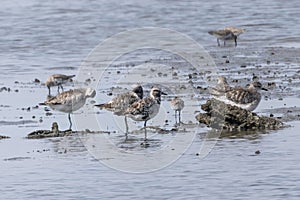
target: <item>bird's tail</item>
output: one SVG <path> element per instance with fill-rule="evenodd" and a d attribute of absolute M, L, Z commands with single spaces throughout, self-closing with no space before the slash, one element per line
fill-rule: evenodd
<path fill-rule="evenodd" d="M 213 35 L 214 35 L 214 31 L 208 31 L 208 34 Z"/>

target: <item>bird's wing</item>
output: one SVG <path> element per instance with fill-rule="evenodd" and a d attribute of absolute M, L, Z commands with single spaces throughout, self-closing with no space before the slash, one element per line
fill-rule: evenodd
<path fill-rule="evenodd" d="M 234 102 L 238 103 L 245 104 L 253 102 L 256 98 L 255 94 L 248 90 L 240 87 L 238 87 L 226 92 L 226 98 Z"/>

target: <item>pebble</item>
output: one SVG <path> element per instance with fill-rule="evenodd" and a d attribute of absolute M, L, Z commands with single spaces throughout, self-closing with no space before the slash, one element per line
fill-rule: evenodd
<path fill-rule="evenodd" d="M 40 83 L 40 80 L 36 78 L 34 79 L 34 83 Z"/>

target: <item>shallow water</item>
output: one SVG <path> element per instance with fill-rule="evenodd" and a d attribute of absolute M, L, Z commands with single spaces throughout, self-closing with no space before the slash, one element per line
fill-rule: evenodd
<path fill-rule="evenodd" d="M 127 199 L 140 198 L 163 199 L 169 198 L 176 199 L 300 199 L 299 141 L 299 85 L 299 32 L 299 1 L 258 1 L 204 2 L 200 1 L 178 2 L 128 1 L 124 2 L 112 1 L 57 1 L 43 2 L 31 0 L 23 2 L 6 0 L 1 3 L 0 14 L 0 57 L 1 61 L 0 88 L 4 87 L 11 88 L 10 92 L 2 90 L 0 104 L 0 135 L 6 135 L 12 138 L 0 140 L 1 199 L 103 199 L 114 198 Z M 154 81 L 163 80 L 172 95 L 164 97 L 160 117 L 155 118 L 148 124 L 169 130 L 173 128 L 175 122 L 168 103 L 174 92 L 186 98 L 187 105 L 183 112 L 184 130 L 166 134 L 158 134 L 153 130 L 149 148 L 142 148 L 139 144 L 143 135 L 143 130 L 131 135 L 132 143 L 123 144 L 123 118 L 92 109 L 80 110 L 74 114 L 73 119 L 83 116 L 96 116 L 103 129 L 113 132 L 109 135 L 87 135 L 35 140 L 24 139 L 27 134 L 38 129 L 49 129 L 53 121 L 57 121 L 62 130 L 68 127 L 67 114 L 51 111 L 52 115 L 47 116 L 43 107 L 33 108 L 45 99 L 48 92 L 43 84 L 33 82 L 36 78 L 43 82 L 52 73 L 77 74 L 80 64 L 98 44 L 113 35 L 126 30 L 145 26 L 170 28 L 187 35 L 204 47 L 214 59 L 217 73 L 225 75 L 231 80 L 238 80 L 230 84 L 248 84 L 254 74 L 263 80 L 264 85 L 274 82 L 276 87 L 270 87 L 256 111 L 260 114 L 278 116 L 291 127 L 280 130 L 235 137 L 208 138 L 210 133 L 208 128 L 195 125 L 194 112 L 201 109 L 197 106 L 208 98 L 206 90 L 211 73 L 202 71 L 190 79 L 188 75 L 195 72 L 183 59 L 170 53 L 152 50 L 137 51 L 114 60 L 101 84 L 97 84 L 97 92 L 96 103 L 111 99 L 110 92 L 114 95 L 130 87 L 133 78 L 126 78 L 133 66 L 134 72 Z M 134 153 L 149 153 L 173 145 L 168 142 L 179 134 L 196 133 L 194 141 L 184 154 L 175 162 L 157 171 L 138 174 L 124 172 L 108 167 L 91 155 L 97 151 L 97 144 L 86 142 L 105 137 L 122 148 Z M 248 30 L 238 38 L 238 47 L 217 47 L 216 39 L 209 35 L 207 31 L 225 26 L 238 26 Z M 211 152 L 201 160 L 196 154 L 200 152 L 204 141 L 215 143 Z M 188 82 L 197 88 L 193 96 L 188 89 L 176 90 L 175 84 Z M 142 123 L 131 123 L 130 130 L 137 130 L 142 127 Z M 82 142 L 95 146 L 95 151 L 87 150 Z M 179 73 L 178 79 L 169 75 L 175 71 Z M 111 89 L 116 80 L 121 80 L 115 89 Z M 109 123 L 111 119 L 120 124 Z M 262 153 L 254 154 L 258 149 Z M 72 88 L 72 83 L 65 87 Z"/>

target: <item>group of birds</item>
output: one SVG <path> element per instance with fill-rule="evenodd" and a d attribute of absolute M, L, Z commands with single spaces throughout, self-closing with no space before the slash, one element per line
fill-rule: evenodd
<path fill-rule="evenodd" d="M 155 86 L 151 88 L 149 96 L 144 97 L 144 93 L 143 89 L 141 85 L 135 85 L 131 91 L 118 95 L 108 102 L 107 103 L 97 104 L 95 106 L 101 109 L 105 109 L 112 112 L 118 116 L 124 116 L 126 128 L 125 136 L 127 141 L 128 135 L 128 129 L 127 116 L 135 121 L 144 121 L 144 127 L 145 135 L 144 139 L 147 140 L 147 131 L 146 129 L 147 121 L 155 117 L 159 111 L 160 106 L 161 102 L 161 95 L 168 95 L 159 88 Z M 81 108 L 85 103 L 87 98 L 91 98 L 95 97 L 96 93 L 95 89 L 89 88 L 83 88 L 71 90 L 63 92 L 59 93 L 59 87 L 63 91 L 63 84 L 69 81 L 74 77 L 73 75 L 69 76 L 60 74 L 55 74 L 48 78 L 45 85 L 49 88 L 49 95 L 51 94 L 50 89 L 51 87 L 56 86 L 58 87 L 58 95 L 49 98 L 44 102 L 39 105 L 49 105 L 52 109 L 67 113 L 70 124 L 69 130 L 72 126 L 70 114 L 75 111 Z M 175 119 L 179 112 L 179 124 L 181 111 L 184 106 L 184 101 L 178 97 L 175 97 L 171 102 L 171 106 L 175 111 Z"/>
<path fill-rule="evenodd" d="M 237 37 L 241 34 L 245 32 L 245 29 L 242 29 L 234 27 L 225 27 L 224 29 L 209 31 L 207 32 L 211 35 L 215 36 L 217 39 L 218 46 L 220 46 L 220 44 L 219 40 L 225 41 L 224 42 L 224 46 L 226 45 L 226 41 L 233 40 L 235 42 L 235 46 L 237 46 Z"/>
<path fill-rule="evenodd" d="M 143 87 L 140 85 L 135 85 L 131 91 L 117 95 L 113 99 L 108 102 L 100 104 L 95 104 L 95 107 L 107 110 L 118 116 L 124 116 L 125 126 L 126 126 L 125 137 L 127 141 L 128 135 L 128 124 L 127 119 L 128 117 L 135 121 L 144 121 L 145 140 L 147 140 L 147 121 L 155 117 L 159 111 L 161 102 L 161 95 L 168 95 L 157 87 L 152 87 L 148 96 L 144 97 Z M 63 84 L 69 81 L 75 75 L 68 76 L 60 74 L 57 74 L 50 76 L 46 82 L 50 94 L 50 88 L 54 86 L 58 86 L 58 95 L 49 98 L 43 103 L 40 105 L 49 105 L 52 109 L 67 113 L 70 124 L 69 130 L 72 126 L 72 123 L 70 114 L 84 106 L 86 99 L 95 97 L 96 93 L 95 89 L 89 88 L 72 89 L 64 92 L 59 93 L 59 87 L 63 91 Z M 244 87 L 236 86 L 238 87 L 233 87 L 228 84 L 227 79 L 223 76 L 219 76 L 216 86 L 210 88 L 210 94 L 216 99 L 231 105 L 240 107 L 247 110 L 252 111 L 257 107 L 261 99 L 260 90 L 268 90 L 263 88 L 261 83 L 257 81 L 252 82 L 249 86 Z M 184 107 L 184 102 L 180 97 L 176 96 L 171 101 L 171 107 L 175 112 L 175 118 L 177 124 L 177 114 L 179 118 L 179 125 L 181 122 L 181 112 Z"/>
<path fill-rule="evenodd" d="M 146 128 L 148 120 L 152 119 L 158 114 L 160 107 L 162 95 L 168 95 L 159 88 L 155 86 L 151 88 L 149 95 L 145 97 L 142 85 L 135 85 L 131 91 L 117 95 L 113 99 L 108 102 L 94 105 L 96 107 L 107 110 L 118 116 L 124 116 L 125 125 L 126 129 L 125 134 L 126 141 L 128 137 L 128 123 L 127 118 L 130 118 L 135 121 L 143 121 L 145 134 L 144 140 L 147 140 L 147 132 Z M 69 129 L 72 129 L 71 113 L 78 110 L 85 105 L 86 99 L 95 97 L 96 91 L 91 88 L 85 88 L 73 89 L 63 92 L 63 84 L 64 84 L 72 80 L 75 75 L 54 74 L 49 77 L 45 83 L 46 86 L 49 92 L 48 99 L 40 105 L 49 105 L 52 109 L 67 113 L 70 125 Z M 260 82 L 254 81 L 249 86 L 243 87 L 231 87 L 224 76 L 220 76 L 215 87 L 210 87 L 210 94 L 216 99 L 222 101 L 227 104 L 240 107 L 247 110 L 252 111 L 257 107 L 261 99 L 260 90 L 265 90 Z M 237 47 L 237 37 L 246 30 L 233 27 L 226 27 L 221 30 L 209 31 L 208 33 L 217 37 L 218 46 L 220 46 L 219 40 L 224 41 L 224 47 L 227 41 L 232 39 Z M 184 102 L 180 97 L 176 96 L 171 101 L 171 107 L 175 112 L 175 120 L 179 119 L 179 125 L 181 122 L 181 112 L 184 107 Z M 51 87 L 55 86 L 59 87 L 58 88 L 56 96 L 51 96 Z M 62 92 L 60 93 L 60 88 Z"/>

